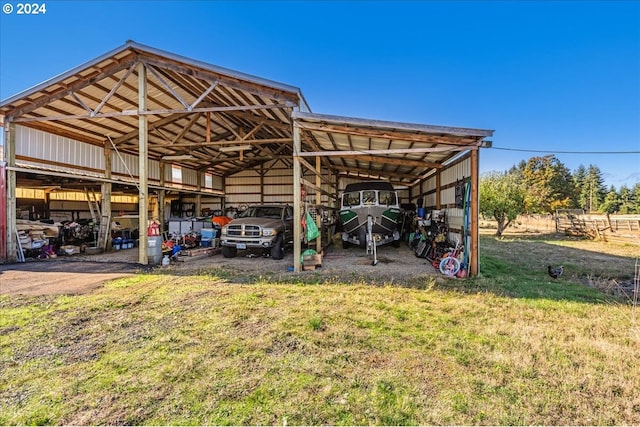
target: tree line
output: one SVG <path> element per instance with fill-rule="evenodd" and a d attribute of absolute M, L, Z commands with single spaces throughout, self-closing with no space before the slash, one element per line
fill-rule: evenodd
<path fill-rule="evenodd" d="M 498 223 L 498 236 L 519 214 L 553 214 L 559 209 L 582 209 L 587 212 L 631 214 L 640 214 L 640 182 L 630 188 L 623 185 L 617 190 L 613 185 L 607 188 L 604 184 L 603 174 L 597 166 L 593 165 L 587 167 L 580 165 L 573 173 L 553 155 L 549 155 L 529 158 L 503 172 L 490 172 L 480 177 L 480 211 L 484 216 L 493 217 Z"/>

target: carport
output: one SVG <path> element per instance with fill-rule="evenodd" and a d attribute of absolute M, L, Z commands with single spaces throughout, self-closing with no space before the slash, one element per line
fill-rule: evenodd
<path fill-rule="evenodd" d="M 303 186 L 315 205 L 336 206 L 339 190 L 350 180 L 385 179 L 402 188 L 405 201 L 424 196 L 427 206 L 451 210 L 452 219 L 457 217 L 452 196 L 456 180 L 471 179 L 472 197 L 470 274 L 478 272 L 478 152 L 493 131 L 378 121 L 313 114 L 299 88 L 212 65 L 129 41 L 123 46 L 1 102 L 0 111 L 5 132 L 0 187 L 6 206 L 0 206 L 0 258 L 16 261 L 16 188 L 34 186 L 64 189 L 95 187 L 101 194 L 101 216 L 111 219 L 111 201 L 113 189 L 138 196 L 139 230 L 147 230 L 149 212 L 153 212 L 163 224 L 166 195 L 186 194 L 194 198 L 197 208 L 206 200 L 223 209 L 230 203 L 282 201 L 294 204 L 294 216 L 301 219 Z M 148 264 L 146 239 L 141 239 L 137 254 L 141 264 Z M 300 238 L 295 239 L 294 253 L 300 253 Z M 295 221 L 297 238 L 301 235 L 300 221 Z M 300 271 L 299 257 L 294 257 L 296 271 Z"/>

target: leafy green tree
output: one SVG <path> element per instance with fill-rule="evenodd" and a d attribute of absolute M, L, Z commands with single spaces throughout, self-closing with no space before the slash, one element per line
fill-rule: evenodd
<path fill-rule="evenodd" d="M 494 172 L 481 177 L 480 183 L 480 212 L 487 217 L 493 217 L 498 223 L 496 235 L 501 236 L 504 231 L 517 217 L 517 216 L 525 211 L 524 194 L 516 173 L 506 173 Z"/>
<path fill-rule="evenodd" d="M 523 183 L 526 190 L 525 204 L 527 212 L 538 213 L 553 213 L 557 209 L 570 208 L 576 205 L 573 177 L 567 167 L 562 163 L 553 155 L 548 155 L 541 157 L 533 157 L 529 159 L 523 171 Z"/>

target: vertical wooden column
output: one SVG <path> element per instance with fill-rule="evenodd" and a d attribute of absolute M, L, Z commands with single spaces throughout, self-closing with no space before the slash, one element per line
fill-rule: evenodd
<path fill-rule="evenodd" d="M 480 271 L 479 254 L 479 149 L 476 148 L 471 151 L 471 192 L 470 197 L 471 201 L 470 210 L 470 238 L 471 242 L 470 255 L 470 268 L 469 273 L 472 277 L 478 275 Z"/>
<path fill-rule="evenodd" d="M 15 123 L 11 121 L 5 123 L 6 128 L 5 141 L 6 180 L 5 186 L 6 198 L 6 204 L 5 208 L 6 220 L 5 240 L 6 244 L 6 257 L 8 262 L 17 262 L 17 256 L 16 217 L 16 189 L 17 181 L 16 172 L 11 168 L 15 167 L 16 153 L 16 130 Z"/>
<path fill-rule="evenodd" d="M 165 203 L 166 191 L 164 187 L 165 185 L 165 162 L 160 162 L 159 166 L 160 180 L 160 184 L 161 188 L 158 193 L 158 220 L 160 223 L 160 231 L 163 232 L 168 231 L 164 229 L 165 225 Z"/>
<path fill-rule="evenodd" d="M 321 198 L 322 195 L 320 190 L 321 186 L 321 178 L 319 174 L 321 173 L 321 160 L 320 156 L 315 156 L 316 161 L 315 163 L 316 173 L 315 184 L 317 188 L 315 193 L 316 207 L 316 223 L 318 230 L 322 231 L 322 219 L 320 214 Z M 316 252 L 319 253 L 322 251 L 322 232 L 316 240 Z"/>
<path fill-rule="evenodd" d="M 294 268 L 294 272 L 301 272 L 301 262 L 300 258 L 301 250 L 301 239 L 302 233 L 301 220 L 302 216 L 301 201 L 301 164 L 299 156 L 301 149 L 300 127 L 294 120 L 293 127 L 293 189 L 294 225 L 293 223 L 294 231 L 293 254 Z"/>
<path fill-rule="evenodd" d="M 111 202 L 112 184 L 109 182 L 105 182 L 101 184 L 101 216 L 108 216 L 111 221 L 112 209 Z M 104 152 L 105 164 L 104 168 L 105 174 L 105 178 L 111 179 L 112 173 L 112 149 L 105 144 Z"/>
<path fill-rule="evenodd" d="M 148 117 L 144 114 L 138 114 L 139 122 L 139 193 L 139 264 L 148 265 L 148 241 L 147 237 L 148 221 L 148 202 L 147 198 L 148 192 Z M 147 92 L 146 69 L 143 63 L 138 63 L 137 67 L 138 79 L 138 109 L 139 113 L 147 111 Z"/>
<path fill-rule="evenodd" d="M 51 192 L 45 189 L 44 194 L 43 200 L 44 206 L 44 210 L 43 214 L 44 218 L 50 218 L 50 206 L 51 200 L 50 196 Z"/>
<path fill-rule="evenodd" d="M 221 185 L 225 195 L 221 198 L 220 204 L 222 213 L 222 215 L 226 215 L 226 209 L 227 211 L 226 204 L 226 176 L 221 177 Z"/>
<path fill-rule="evenodd" d="M 442 209 L 441 208 L 441 173 L 439 168 L 436 172 L 436 189 L 435 196 L 436 210 Z"/>
<path fill-rule="evenodd" d="M 265 182 L 264 184 L 266 171 L 265 172 L 264 164 L 260 164 L 260 170 L 258 171 L 260 179 L 260 202 L 263 203 L 265 202 L 264 198 L 265 188 Z"/>
<path fill-rule="evenodd" d="M 196 195 L 195 205 L 195 209 L 194 216 L 197 217 L 201 216 L 202 208 L 201 209 L 202 203 L 202 197 L 201 193 Z M 200 192 L 202 191 L 202 185 L 203 175 L 201 171 L 197 171 L 197 191 Z"/>

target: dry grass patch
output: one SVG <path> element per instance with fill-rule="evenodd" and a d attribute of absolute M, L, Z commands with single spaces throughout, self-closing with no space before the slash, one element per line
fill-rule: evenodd
<path fill-rule="evenodd" d="M 640 366 L 637 362 L 640 340 L 633 307 L 571 280 L 586 272 L 576 249 L 567 247 L 563 255 L 573 273 L 553 282 L 542 268 L 549 243 L 483 239 L 483 277 L 465 281 L 456 280 L 396 283 L 392 287 L 364 278 L 347 283 L 312 275 L 291 276 L 290 283 L 274 282 L 267 277 L 239 281 L 225 270 L 203 271 L 190 276 L 144 274 L 110 283 L 98 292 L 80 296 L 38 297 L 0 296 L 0 424 L 181 424 L 398 425 L 450 424 L 515 425 L 548 424 L 640 424 Z"/>

